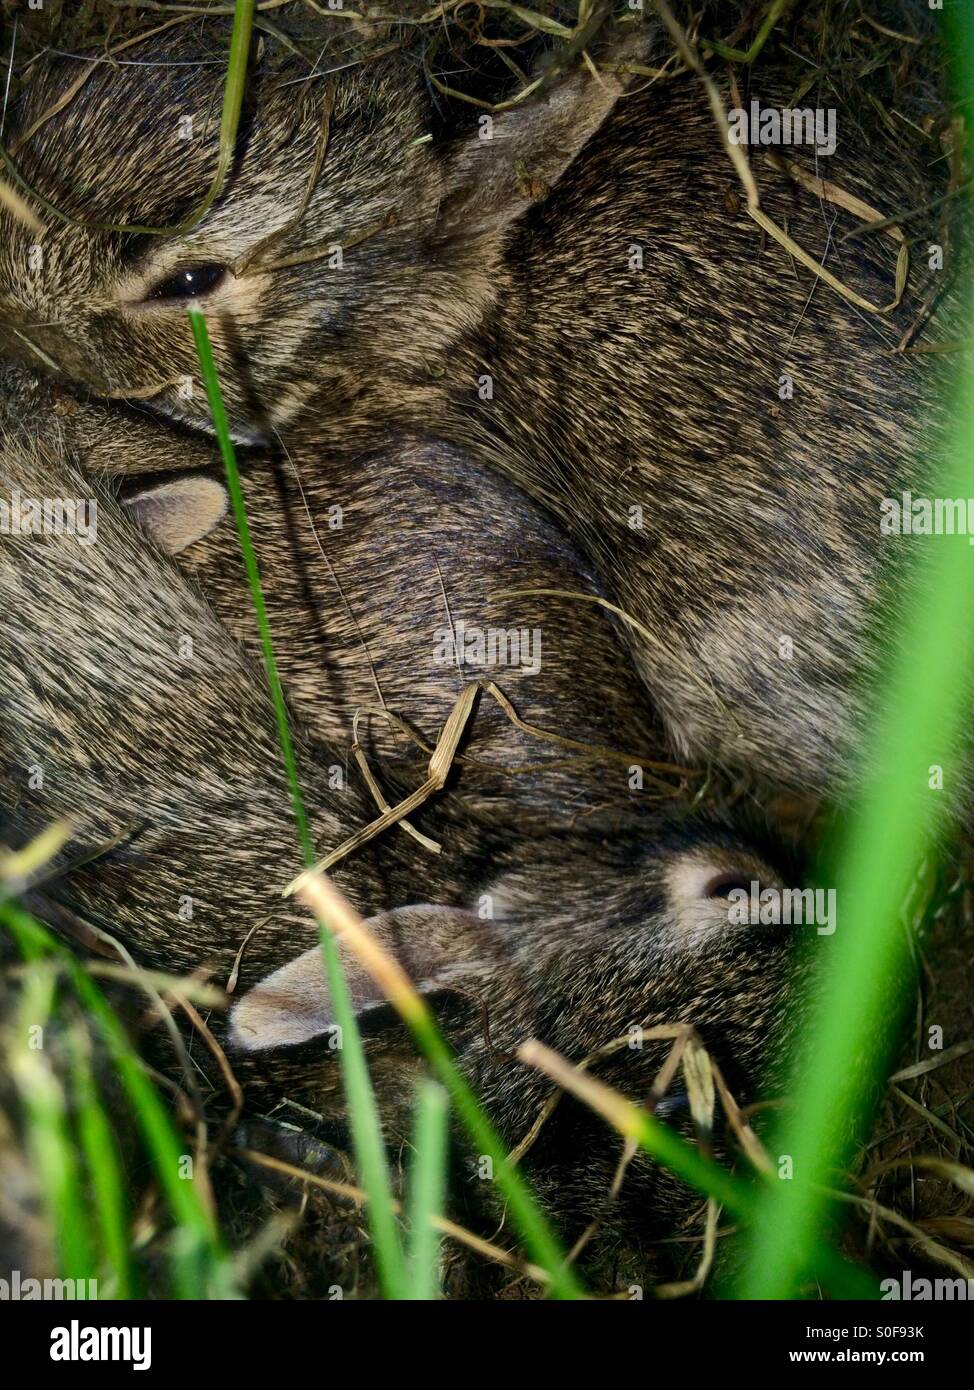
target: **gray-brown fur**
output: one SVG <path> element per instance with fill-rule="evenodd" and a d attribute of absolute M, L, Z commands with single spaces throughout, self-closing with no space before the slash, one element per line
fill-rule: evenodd
<path fill-rule="evenodd" d="M 519 732 L 487 693 L 480 697 L 444 809 L 458 796 L 466 811 L 513 817 L 525 828 L 532 818 L 569 817 L 629 801 L 633 766 L 644 767 L 644 797 L 655 795 L 651 763 L 664 753 L 659 727 L 626 648 L 596 603 L 549 595 L 504 596 L 507 591 L 548 589 L 599 597 L 599 585 L 572 545 L 526 496 L 467 452 L 431 441 L 399 439 L 336 466 L 312 450 L 293 450 L 284 456 L 250 458 L 244 482 L 252 535 L 263 575 L 282 676 L 293 712 L 310 735 L 340 747 L 348 742 L 356 709 L 383 707 L 403 719 L 432 747 L 461 690 L 475 679 L 494 681 L 523 720 L 551 734 L 591 747 L 591 754 Z M 182 560 L 230 632 L 256 646 L 256 627 L 243 576 L 236 530 L 231 516 Z M 361 740 L 380 779 L 391 775 L 404 793 L 423 780 L 428 756 L 378 713 L 362 721 Z"/>
<path fill-rule="evenodd" d="M 244 484 L 251 533 L 263 581 L 278 666 L 291 711 L 308 736 L 336 753 L 343 777 L 358 777 L 349 750 L 356 711 L 364 711 L 359 738 L 387 795 L 398 799 L 423 782 L 431 749 L 463 688 L 477 680 L 494 682 L 522 720 L 565 744 L 520 731 L 489 693 L 480 696 L 450 779 L 450 793 L 426 813 L 497 818 L 521 835 L 549 831 L 554 823 L 677 791 L 680 771 L 656 775 L 654 765 L 665 754 L 660 729 L 627 650 L 598 605 L 563 594 L 600 598 L 599 586 L 572 544 L 530 499 L 473 455 L 435 441 L 405 438 L 372 449 L 336 467 L 313 450 L 248 454 Z M 200 489 L 201 536 L 180 555 L 180 565 L 200 586 L 218 620 L 260 660 L 259 636 L 232 515 L 210 526 L 211 488 L 198 479 L 219 477 L 205 440 L 177 440 L 185 469 L 186 517 L 167 477 L 128 486 L 126 491 L 154 528 L 164 525 L 167 508 L 188 525 L 194 481 Z M 87 403 L 64 415 L 42 387 L 20 378 L 9 409 L 75 456 L 100 463 L 111 448 L 112 416 Z M 149 418 L 124 418 L 114 458 L 136 457 L 150 475 L 165 469 L 174 447 L 171 432 Z M 412 739 L 383 710 L 412 729 Z"/>
<path fill-rule="evenodd" d="M 694 820 L 677 826 L 664 821 L 628 829 L 607 842 L 552 842 L 533 865 L 502 873 L 488 885 L 494 916 L 486 922 L 473 913 L 419 904 L 377 917 L 370 925 L 431 1002 L 462 1063 L 509 1147 L 525 1138 L 551 1092 L 551 1081 L 514 1058 L 519 1043 L 536 1036 L 577 1062 L 619 1037 L 627 1043 L 595 1066 L 595 1074 L 639 1102 L 647 1101 L 670 1043 L 644 1039 L 638 1028 L 687 1023 L 694 1025 L 741 1102 L 776 1093 L 786 1075 L 787 1042 L 799 1030 L 802 1014 L 792 985 L 802 946 L 818 964 L 814 928 L 729 926 L 727 884 L 774 886 L 783 880 L 737 834 Z M 522 1163 L 568 1241 L 577 1237 L 591 1218 L 603 1218 L 607 1233 L 637 1246 L 689 1214 L 698 1199 L 645 1158 L 636 1159 L 617 1204 L 606 1202 L 622 1143 L 608 1126 L 583 1106 L 565 1098 Z M 231 1034 L 237 1073 L 335 1120 L 342 1112 L 338 1065 L 320 962 L 315 955 L 270 978 L 236 1006 Z M 418 1071 L 408 1034 L 349 951 L 344 952 L 346 976 L 368 1045 L 371 1075 L 385 1105 L 388 1136 L 408 1143 L 412 1089 L 403 1080 Z M 461 1145 L 461 1190 L 473 1208 L 496 1208 L 499 1197 Z M 659 1109 L 669 1122 L 692 1133 L 683 1078 L 679 1074 Z"/>
<path fill-rule="evenodd" d="M 312 1040 L 297 1047 L 259 1040 L 244 1027 L 260 980 L 315 947 L 315 930 L 308 917 L 276 896 L 298 859 L 269 703 L 260 677 L 178 569 L 153 549 L 110 495 L 99 496 L 98 542 L 82 548 L 73 537 L 5 538 L 0 550 L 0 589 L 5 614 L 0 663 L 7 674 L 0 711 L 5 837 L 17 843 L 57 814 L 73 817 L 76 831 L 59 868 L 123 835 L 94 861 L 34 886 L 27 901 L 59 926 L 76 918 L 118 936 L 142 964 L 208 972 L 222 983 L 250 927 L 263 922 L 244 953 L 232 1041 L 245 1049 L 233 1057 L 250 1095 L 298 1096 L 338 1124 L 342 1114 L 334 1055 Z M 605 833 L 582 826 L 526 844 L 466 840 L 467 857 L 430 861 L 399 835 L 387 835 L 375 853 L 356 854 L 338 880 L 435 1001 L 445 1028 L 506 1137 L 515 1142 L 530 1125 L 549 1084 L 501 1054 L 534 1033 L 577 1060 L 636 1022 L 696 1023 L 742 1094 L 753 1095 L 770 1052 L 777 1057 L 796 933 L 729 928 L 726 901 L 709 893 L 728 872 L 745 885 L 771 875 L 741 835 L 647 808 Z M 619 1148 L 606 1128 L 567 1104 L 527 1165 L 564 1228 L 599 1209 Z M 415 1057 L 401 1030 L 353 968 L 352 981 L 389 1140 L 404 1132 Z M 87 481 L 48 446 L 26 445 L 10 434 L 2 456 L 4 494 L 16 485 L 26 496 L 86 497 Z M 297 732 L 297 747 L 313 829 L 329 845 L 365 820 L 369 809 L 354 780 L 339 798 L 327 788 L 322 756 Z M 608 1228 L 637 1239 L 685 1208 L 679 1188 L 647 1165 L 636 1165 L 637 1201 L 611 1214 Z M 642 1100 L 661 1057 L 658 1048 L 610 1062 L 605 1075 Z M 193 659 L 179 659 L 178 641 L 192 636 Z M 186 894 L 194 898 L 191 923 L 178 915 Z M 639 1208 L 652 1191 L 656 1205 L 648 1221 Z M 30 788 L 29 769 L 43 769 L 43 786 Z M 569 1147 L 565 1123 L 584 1148 Z M 286 1029 L 297 1016 L 286 999 Z"/>
<path fill-rule="evenodd" d="M 679 750 L 767 771 L 780 782 L 833 788 L 847 773 L 861 709 L 853 688 L 877 650 L 862 629 L 868 599 L 886 596 L 885 554 L 878 545 L 878 498 L 920 483 L 915 422 L 929 395 L 925 368 L 889 358 L 873 324 L 799 276 L 776 247 L 759 254 L 752 224 L 728 207 L 730 174 L 699 92 L 689 78 L 619 102 L 582 76 L 556 90 L 547 128 L 536 108 L 513 116 L 509 146 L 416 145 L 430 112 L 412 72 L 396 62 L 339 76 L 327 169 L 302 225 L 275 246 L 273 256 L 370 231 L 394 207 L 400 224 L 349 249 L 341 279 L 323 260 L 246 278 L 210 300 L 210 324 L 238 438 L 250 442 L 279 430 L 309 489 L 313 513 L 330 499 L 329 476 L 360 466 L 350 491 L 373 516 L 389 440 L 437 434 L 460 444 L 478 491 L 484 464 L 524 485 L 570 533 L 608 593 L 654 634 L 628 637 Z M 86 848 L 133 815 L 150 825 L 68 883 L 68 902 L 142 942 L 146 959 L 225 970 L 250 923 L 271 912 L 244 959 L 243 988 L 314 942 L 309 922 L 280 908 L 264 871 L 295 856 L 269 711 L 258 680 L 200 599 L 106 502 L 112 557 L 89 570 L 87 617 L 105 611 L 91 651 L 57 651 L 56 641 L 83 620 L 70 566 L 6 565 L 7 602 L 29 624 L 35 599 L 49 607 L 51 641 L 25 630 L 9 634 L 3 669 L 31 653 L 30 675 L 7 698 L 7 776 L 22 776 L 23 756 L 63 738 L 72 778 L 12 807 L 18 831 L 80 802 Z M 449 935 L 451 979 L 487 1005 L 495 1049 L 535 1031 L 576 1059 L 640 1019 L 697 1022 L 747 1094 L 785 1011 L 789 938 L 723 932 L 716 907 L 705 944 L 667 940 L 674 906 L 658 888 L 663 865 L 712 833 L 648 816 L 616 848 L 598 839 L 538 848 L 526 903 L 502 908 L 496 932 Z M 182 307 L 119 308 L 172 265 L 173 245 L 144 242 L 123 286 L 124 241 L 51 224 L 42 273 L 25 277 L 26 233 L 16 228 L 5 245 L 0 317 L 60 364 L 70 385 L 105 394 L 148 389 L 196 372 Z M 172 220 L 198 200 L 212 171 L 214 144 L 159 140 L 158 109 L 142 111 L 141 78 L 102 73 L 21 152 L 22 168 L 60 205 L 95 216 Z M 279 169 L 310 168 L 321 115 L 315 89 L 260 92 L 243 164 L 226 197 L 181 250 L 193 259 L 236 258 L 293 210 L 303 184 Z M 601 1126 L 565 1104 L 529 1163 L 565 1223 L 596 1211 L 619 1151 Z M 499 888 L 472 855 L 437 896 L 421 852 L 396 832 L 342 875 L 348 892 L 366 913 Z M 524 1133 L 547 1085 L 486 1049 L 478 1011 L 443 999 L 446 1026 L 512 1142 Z M 371 696 L 353 630 L 328 585 L 320 598 L 352 664 L 314 710 L 320 672 L 298 624 L 285 629 L 285 674 L 306 725 Z M 841 146 L 829 173 L 884 209 L 930 198 L 917 171 Z M 335 1061 L 312 1042 L 240 1063 L 273 1087 L 294 1087 L 335 1109 Z M 199 550 L 199 578 L 228 628 L 247 635 L 231 535 L 225 528 Z M 815 256 L 823 251 L 819 208 L 757 162 L 768 208 Z M 370 1045 L 391 1135 L 403 1131 L 404 1038 L 382 1026 Z M 335 808 L 301 739 L 317 826 L 332 844 L 371 810 L 357 793 Z M 155 92 L 173 116 L 204 113 L 214 94 L 207 72 L 173 72 Z M 168 635 L 188 622 L 207 653 L 202 685 L 175 680 Z M 599 1072 L 642 1100 L 659 1055 L 625 1052 Z M 207 427 L 199 387 L 189 403 L 168 386 L 138 408 Z M 890 297 L 888 278 L 871 276 L 879 243 L 867 242 L 842 272 L 877 300 Z M 637 1168 L 633 1202 L 610 1219 L 645 1226 L 646 1199 L 662 1197 L 650 1166 Z M 518 157 L 556 190 L 534 210 L 512 186 Z M 580 689 L 588 726 L 609 742 L 640 701 L 602 715 Z M 173 920 L 179 894 L 204 885 L 191 939 Z M 446 693 L 422 681 L 416 694 L 427 739 Z M 259 502 L 283 482 L 257 454 L 247 472 Z M 379 654 L 395 691 L 414 649 L 397 643 Z M 713 523 L 738 509 L 754 528 L 751 550 Z M 281 551 L 276 509 L 259 504 L 266 556 Z M 137 449 L 90 462 L 126 474 L 146 467 Z M 194 448 L 176 432 L 160 466 L 185 468 Z M 777 371 L 795 365 L 796 401 L 777 402 Z M 584 649 L 587 605 L 559 609 Z M 408 488 L 396 496 L 397 513 L 431 520 Z M 428 454 L 410 441 L 400 462 L 428 472 Z M 805 518 L 818 549 L 794 546 L 795 517 Z M 627 269 L 632 242 L 646 246 L 644 271 Z M 477 377 L 494 377 L 494 400 L 477 399 Z M 779 658 L 778 637 L 794 637 L 796 660 Z M 631 504 L 644 505 L 644 531 L 628 527 Z M 164 725 L 158 748 L 145 742 L 145 723 Z M 30 357 L 24 338 L 5 336 L 4 349 Z M 558 541 L 556 564 L 573 568 L 571 547 Z M 33 116 L 54 90 L 37 84 Z M 144 160 L 149 124 L 159 165 Z"/>
<path fill-rule="evenodd" d="M 42 273 L 24 272 L 30 234 L 13 227 L 4 252 L 1 315 L 61 365 L 70 381 L 99 393 L 146 389 L 196 373 L 183 303 L 133 303 L 179 263 L 235 261 L 295 214 L 313 163 L 327 93 L 335 93 L 328 153 L 306 216 L 265 253 L 271 261 L 340 242 L 350 245 L 340 272 L 322 258 L 229 279 L 205 301 L 222 380 L 240 438 L 279 427 L 293 450 L 352 460 L 391 424 L 472 445 L 553 511 L 591 560 L 607 592 L 652 634 L 625 631 L 680 754 L 763 771 L 786 785 L 834 790 L 847 784 L 869 700 L 863 690 L 884 651 L 892 577 L 910 542 L 879 536 L 879 499 L 929 489 L 937 443 L 919 432 L 937 385 L 931 360 L 889 355 L 926 292 L 925 237 L 914 249 L 909 301 L 887 318 L 856 310 L 762 239 L 746 215 L 698 81 L 690 75 L 620 96 L 621 81 L 575 74 L 556 83 L 549 101 L 495 115 L 495 139 L 448 138 L 412 65 L 395 57 L 335 74 L 332 83 L 286 85 L 258 73 L 240 169 L 204 223 L 184 237 L 138 242 L 51 223 Z M 99 72 L 18 154 L 25 176 L 76 216 L 178 220 L 202 197 L 215 164 L 215 122 L 205 125 L 217 81 L 210 67 L 159 69 L 150 113 L 138 69 Z M 882 212 L 922 206 L 943 192 L 941 148 L 918 141 L 908 152 L 864 112 L 840 111 L 838 151 L 824 172 Z M 847 223 L 751 151 L 764 207 L 807 251 L 876 303 L 892 300 L 894 245 L 875 235 L 835 248 Z M 792 90 L 790 72 L 763 59 L 749 96 L 783 104 Z M 188 403 L 168 386 L 145 407 L 207 427 L 201 390 Z M 22 124 L 38 116 L 66 78 L 58 71 L 34 84 Z M 178 140 L 178 119 L 191 114 L 205 137 Z M 778 400 L 781 371 L 795 377 L 794 400 Z M 493 377 L 493 400 L 478 399 L 478 378 Z M 633 244 L 644 248 L 644 269 L 628 268 Z M 630 527 L 630 507 L 643 507 L 643 529 Z M 436 124 L 436 141 L 412 143 Z M 655 58 L 667 48 L 652 29 Z"/>
<path fill-rule="evenodd" d="M 83 547 L 72 536 L 4 537 L 0 550 L 0 584 L 3 594 L 2 782 L 8 840 L 17 843 L 58 816 L 70 817 L 75 833 L 57 864 L 62 867 L 122 837 L 119 844 L 72 874 L 57 899 L 120 937 L 146 962 L 182 970 L 209 964 L 223 980 L 248 931 L 265 917 L 270 920 L 254 936 L 246 968 L 258 974 L 290 951 L 296 934 L 314 940 L 313 924 L 279 892 L 302 865 L 272 712 L 262 675 L 245 658 L 198 593 L 190 589 L 172 563 L 157 554 L 109 495 L 98 494 L 98 542 Z M 312 753 L 298 731 L 296 737 L 315 842 L 331 848 L 372 817 L 372 809 L 353 781 L 340 793 L 326 793 L 330 759 Z M 19 487 L 25 497 L 89 498 L 92 485 L 48 447 L 23 446 L 8 437 L 2 455 L 4 497 Z M 356 859 L 353 874 L 363 887 L 361 902 L 402 900 L 396 886 L 397 845 L 384 844 L 381 871 L 367 854 Z M 192 899 L 192 919 L 184 922 L 178 913 L 186 894 Z"/>

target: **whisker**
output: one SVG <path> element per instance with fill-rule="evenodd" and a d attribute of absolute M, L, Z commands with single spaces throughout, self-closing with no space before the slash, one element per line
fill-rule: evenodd
<path fill-rule="evenodd" d="M 0 137 L 2 137 L 9 100 L 10 88 L 14 65 L 19 16 L 15 16 L 14 21 L 10 56 L 2 110 L 0 114 Z"/>

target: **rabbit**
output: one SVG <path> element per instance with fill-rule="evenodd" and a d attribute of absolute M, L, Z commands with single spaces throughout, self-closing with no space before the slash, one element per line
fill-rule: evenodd
<path fill-rule="evenodd" d="M 0 842 L 15 848 L 58 817 L 70 820 L 70 838 L 55 858 L 21 885 L 26 906 L 97 953 L 124 949 L 140 966 L 195 973 L 231 987 L 237 1002 L 230 1022 L 212 1021 L 253 1101 L 286 1094 L 324 1110 L 338 1140 L 343 1132 L 337 1073 L 321 1051 L 332 1020 L 318 973 L 317 924 L 296 899 L 279 893 L 300 862 L 270 704 L 261 677 L 188 578 L 152 543 L 117 497 L 91 483 L 53 442 L 7 427 L 0 498 L 35 499 L 86 503 L 86 544 L 79 527 L 51 535 L 11 529 L 0 545 L 3 695 L 0 699 Z M 757 831 L 693 816 L 665 800 L 620 809 L 608 825 L 594 815 L 515 837 L 455 818 L 450 856 L 427 857 L 397 832 L 365 846 L 339 865 L 335 880 L 437 1006 L 441 1024 L 505 1138 L 516 1142 L 551 1086 L 505 1057 L 530 1032 L 578 1060 L 634 1023 L 696 1026 L 741 1097 L 756 1094 L 765 1063 L 781 1064 L 777 1028 L 802 1016 L 788 991 L 801 932 L 743 930 L 730 915 L 729 896 L 787 880 L 770 866 Z M 601 1212 L 619 1147 L 599 1122 L 566 1103 L 525 1166 L 561 1228 Z M 418 1060 L 361 970 L 350 964 L 350 987 L 364 1032 L 387 1142 L 401 1138 Z M 295 726 L 295 743 L 313 836 L 330 846 L 370 819 L 369 800 L 353 778 L 339 794 L 329 781 L 334 752 Z M 606 1231 L 636 1245 L 688 1210 L 683 1188 L 640 1160 Z M 598 1074 L 644 1100 L 661 1056 L 651 1039 L 644 1060 L 609 1058 Z M 586 1158 L 571 1177 L 568 1138 Z M 677 1094 L 660 1111 L 682 1120 L 682 1102 Z M 190 516 L 179 502 L 179 536 L 188 538 Z"/>
<path fill-rule="evenodd" d="M 506 586 L 592 588 L 570 547 L 515 489 L 436 441 L 408 440 L 368 460 L 368 469 L 342 490 L 301 494 L 271 461 L 247 478 L 256 487 L 253 529 L 316 842 L 331 852 L 380 816 L 347 746 L 355 710 L 378 688 L 397 724 L 375 717 L 376 741 L 360 736 L 388 805 L 415 791 L 426 779 L 429 750 L 462 690 L 489 676 L 515 704 L 508 713 L 482 692 L 440 796 L 411 813 L 423 845 L 396 829 L 337 864 L 338 879 L 365 873 L 364 899 L 377 908 L 399 904 L 414 881 L 459 902 L 491 856 L 512 845 L 529 858 L 535 841 L 586 820 L 602 835 L 641 804 L 676 797 L 683 769 L 667 765 L 654 773 L 660 734 L 625 652 L 594 604 L 502 597 Z M 97 893 L 106 909 L 136 866 L 151 866 L 142 898 L 127 908 L 142 950 L 155 935 L 170 969 L 196 965 L 193 942 L 169 943 L 171 916 L 185 911 L 204 940 L 201 917 L 226 927 L 226 970 L 249 927 L 267 913 L 285 931 L 312 925 L 281 892 L 300 867 L 285 778 L 258 658 L 233 639 L 255 637 L 249 596 L 224 489 L 197 451 L 198 471 L 168 474 L 121 499 L 77 470 L 65 418 L 54 413 L 41 385 L 8 378 L 0 414 L 0 513 L 27 499 L 86 499 L 91 536 L 8 534 L 0 548 L 6 622 L 0 664 L 5 671 L 2 804 L 17 840 L 61 815 L 76 822 L 65 863 L 121 836 L 121 843 L 70 875 L 71 893 Z M 455 637 L 464 620 L 474 632 L 527 635 L 519 664 L 491 666 L 489 645 L 469 663 Z M 132 423 L 143 463 L 168 447 L 167 432 L 149 420 Z M 342 530 L 330 533 L 323 520 L 335 495 L 347 503 Z M 491 574 L 486 559 L 499 545 L 509 557 L 508 575 Z M 519 715 L 569 747 L 514 726 Z M 419 727 L 424 753 L 400 730 Z M 425 484 L 410 480 L 420 458 Z"/>
<path fill-rule="evenodd" d="M 248 457 L 244 485 L 252 535 L 265 585 L 284 686 L 295 716 L 312 736 L 336 747 L 347 742 L 357 710 L 371 710 L 358 733 L 371 761 L 404 792 L 421 781 L 428 755 L 381 712 L 405 719 L 429 750 L 464 688 L 474 681 L 492 682 L 537 735 L 519 731 L 492 694 L 482 693 L 449 785 L 468 813 L 525 817 L 575 816 L 636 797 L 673 794 L 694 770 L 669 763 L 657 718 L 626 647 L 607 619 L 597 579 L 569 540 L 526 495 L 469 451 L 429 438 L 403 436 L 361 453 L 351 466 L 333 466 L 295 448 L 278 457 L 265 453 Z M 229 516 L 179 558 L 230 632 L 256 649 L 259 637 L 242 574 L 236 530 Z M 139 484 L 143 508 L 154 491 Z"/>
<path fill-rule="evenodd" d="M 937 295 L 937 333 L 949 340 L 959 300 L 937 254 L 945 233 L 912 219 L 909 293 L 894 311 L 895 232 L 861 235 L 862 224 L 790 175 L 776 152 L 748 151 L 764 213 L 881 314 L 850 305 L 770 239 L 763 245 L 735 182 L 698 77 L 691 71 L 646 85 L 641 91 L 624 70 L 641 33 L 639 58 L 657 64 L 671 43 L 654 19 L 625 31 L 626 62 L 617 60 L 617 37 L 593 47 L 597 78 L 586 67 L 556 63 L 538 100 L 525 100 L 486 116 L 434 97 L 408 51 L 339 65 L 327 82 L 302 82 L 269 37 L 249 79 L 251 103 L 233 176 L 199 222 L 182 227 L 209 189 L 217 163 L 216 123 L 205 121 L 220 82 L 219 66 L 185 63 L 153 70 L 151 101 L 140 67 L 102 65 L 67 103 L 49 115 L 75 70 L 56 58 L 37 64 L 16 117 L 14 150 L 22 178 L 67 218 L 38 209 L 47 230 L 38 240 L 6 212 L 0 250 L 0 332 L 3 352 L 53 365 L 64 388 L 104 400 L 126 397 L 179 428 L 211 428 L 185 312 L 189 303 L 206 312 L 232 428 L 242 449 L 274 437 L 325 467 L 352 467 L 393 431 L 433 436 L 489 459 L 490 466 L 528 492 L 562 528 L 625 615 L 621 629 L 679 760 L 761 772 L 781 787 L 843 797 L 855 786 L 900 584 L 911 581 L 917 538 L 882 534 L 883 499 L 933 492 L 948 412 L 942 403 L 947 354 L 906 355 L 892 350 L 923 321 L 917 307 Z M 884 214 L 925 207 L 945 195 L 946 162 L 932 139 L 903 123 L 895 140 L 868 104 L 841 107 L 831 182 Z M 769 45 L 751 74 L 750 96 L 781 107 L 796 84 L 791 58 Z M 224 52 L 219 24 L 165 51 L 181 58 Z M 104 229 L 106 224 L 180 228 L 169 235 Z M 797 150 L 793 161 L 806 183 L 812 166 Z"/>
<path fill-rule="evenodd" d="M 680 1073 L 665 1094 L 654 1091 L 654 1080 L 681 1027 L 696 1033 L 740 1105 L 780 1094 L 830 940 L 808 925 L 743 925 L 733 916 L 732 901 L 751 901 L 789 880 L 767 863 L 767 848 L 746 829 L 660 811 L 606 840 L 551 839 L 532 865 L 498 866 L 484 888 L 492 913 L 486 922 L 479 911 L 420 902 L 370 917 L 366 924 L 409 974 L 435 1014 L 460 1064 L 510 1151 L 528 1136 L 554 1090 L 550 1078 L 520 1060 L 518 1047 L 535 1038 L 577 1063 L 595 1056 L 591 1074 L 686 1133 L 693 1134 L 686 1088 Z M 601 1226 L 600 1251 L 648 1252 L 653 1240 L 689 1221 L 701 1198 L 643 1154 L 631 1165 L 617 1198 L 609 1200 L 623 1140 L 585 1104 L 564 1097 L 520 1163 L 563 1240 L 570 1246 L 593 1221 Z M 298 955 L 238 999 L 230 1017 L 229 1053 L 238 1076 L 260 1093 L 282 1095 L 325 1118 L 325 1138 L 345 1142 L 334 1015 L 318 949 Z M 351 951 L 339 942 L 389 1146 L 409 1144 L 415 1083 L 424 1070 L 408 1031 Z M 457 1200 L 473 1220 L 496 1221 L 504 1200 L 468 1141 L 458 1135 Z M 719 1114 L 714 1119 L 718 1152 L 725 1153 L 726 1137 Z"/>
<path fill-rule="evenodd" d="M 300 932 L 313 941 L 314 923 L 282 890 L 301 867 L 301 854 L 270 700 L 262 673 L 241 652 L 204 600 L 107 491 L 98 492 L 52 445 L 8 433 L 0 457 L 3 499 L 81 501 L 97 533 L 92 544 L 66 528 L 59 534 L 5 533 L 0 546 L 0 580 L 5 618 L 0 646 L 5 691 L 0 699 L 0 798 L 3 840 L 14 848 L 59 817 L 70 821 L 70 840 L 29 894 L 56 898 L 67 923 L 91 921 L 117 935 L 144 963 L 179 971 L 209 964 L 225 982 L 244 940 L 257 923 L 247 970 L 272 965 Z M 308 801 L 311 836 L 334 847 L 378 814 L 364 787 L 352 779 L 336 790 L 331 769 L 341 758 L 320 745 L 313 750 L 296 728 L 295 745 Z M 421 849 L 402 853 L 392 837 L 383 843 L 381 866 L 367 852 L 347 862 L 354 876 L 363 875 L 368 901 L 396 903 L 407 888 L 395 886 L 398 865 L 418 864 L 425 880 L 431 872 Z M 447 874 L 463 879 L 463 847 L 456 843 Z"/>
<path fill-rule="evenodd" d="M 352 732 L 389 793 L 402 797 L 424 781 L 430 751 L 466 686 L 484 684 L 450 775 L 450 796 L 421 814 L 505 819 L 522 833 L 535 823 L 546 833 L 553 823 L 659 796 L 675 796 L 698 771 L 668 763 L 659 723 L 623 642 L 607 623 L 597 581 L 569 541 L 529 498 L 474 454 L 432 439 L 405 436 L 362 454 L 354 469 L 308 466 L 300 453 L 257 451 L 247 456 L 244 484 L 250 531 L 263 580 L 277 662 L 289 708 L 308 736 L 339 754 L 340 781 L 349 775 Z M 173 443 L 168 429 L 145 417 L 126 419 L 114 445 L 113 415 L 86 402 L 63 414 L 59 396 L 27 374 L 7 371 L 6 386 L 10 426 L 83 460 L 103 458 L 110 448 L 134 452 L 150 476 L 124 484 L 121 504 L 200 587 L 217 619 L 260 660 L 260 638 L 219 466 L 204 441 L 178 440 L 186 468 L 166 473 Z"/>

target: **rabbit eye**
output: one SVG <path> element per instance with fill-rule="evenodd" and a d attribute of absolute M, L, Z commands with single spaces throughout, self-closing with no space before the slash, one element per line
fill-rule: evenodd
<path fill-rule="evenodd" d="M 197 298 L 210 292 L 222 282 L 228 273 L 225 266 L 213 263 L 207 263 L 183 268 L 162 280 L 151 289 L 146 298 L 150 300 L 169 299 L 184 299 Z"/>
<path fill-rule="evenodd" d="M 742 890 L 749 898 L 753 887 L 749 879 L 745 879 L 740 875 L 725 873 L 713 877 L 705 886 L 703 896 L 710 899 L 727 899 L 733 890 Z"/>

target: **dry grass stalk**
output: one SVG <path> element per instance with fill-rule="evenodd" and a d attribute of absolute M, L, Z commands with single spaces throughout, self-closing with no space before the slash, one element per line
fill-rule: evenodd
<path fill-rule="evenodd" d="M 433 1216 L 432 1222 L 441 1233 L 494 1263 L 530 1278 L 545 1288 L 550 1281 L 546 1271 L 497 1246 L 445 1217 Z M 367 1203 L 368 1195 L 364 1190 L 354 1185 L 323 1177 L 274 1157 L 249 1149 L 233 1149 L 232 1154 L 255 1164 L 291 1177 L 333 1195 L 363 1206 Z M 398 1214 L 402 1212 L 402 1205 L 393 1199 L 392 1208 Z"/>

